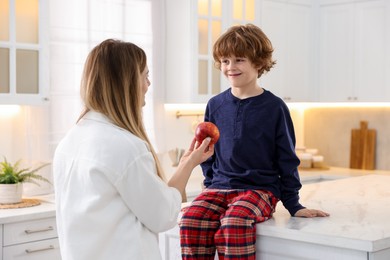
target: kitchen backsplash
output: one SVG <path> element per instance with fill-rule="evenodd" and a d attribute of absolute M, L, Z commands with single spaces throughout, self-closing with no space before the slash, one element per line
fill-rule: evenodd
<path fill-rule="evenodd" d="M 360 121 L 364 120 L 368 122 L 368 128 L 377 130 L 376 153 L 376 169 L 386 170 L 390 170 L 390 162 L 389 158 L 390 150 L 390 108 L 356 107 L 351 108 L 337 107 L 329 108 L 310 108 L 302 109 L 290 108 L 291 114 L 294 124 L 297 142 L 297 147 L 315 148 L 324 158 L 325 164 L 337 167 L 349 167 L 351 132 L 352 129 L 360 127 Z M 176 117 L 175 111 L 166 111 L 164 120 L 165 122 L 166 130 L 163 137 L 166 141 L 166 148 L 159 151 L 167 174 L 169 177 L 174 170 L 167 152 L 171 149 L 180 148 L 187 148 L 193 136 L 192 127 L 196 122 L 202 120 L 203 116 Z M 197 176 L 200 170 L 198 167 L 195 171 Z"/>
<path fill-rule="evenodd" d="M 376 129 L 376 169 L 385 170 L 390 170 L 390 107 L 354 107 L 352 108 L 316 108 L 306 109 L 304 113 L 303 132 L 304 130 L 304 143 L 306 147 L 315 147 L 323 154 L 327 163 L 332 166 L 349 167 L 351 136 L 351 130 L 360 128 L 360 121 L 367 121 L 369 129 Z"/>

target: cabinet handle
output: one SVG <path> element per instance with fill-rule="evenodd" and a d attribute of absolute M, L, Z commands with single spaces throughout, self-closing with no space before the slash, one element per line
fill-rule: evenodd
<path fill-rule="evenodd" d="M 52 245 L 49 246 L 49 247 L 37 249 L 32 250 L 30 249 L 26 249 L 25 252 L 29 254 L 32 253 L 44 251 L 49 250 L 55 249 L 56 248 Z"/>
<path fill-rule="evenodd" d="M 49 227 L 41 229 L 31 230 L 25 230 L 25 233 L 28 234 L 36 233 L 41 232 L 51 231 L 54 230 L 52 226 L 49 226 Z"/>

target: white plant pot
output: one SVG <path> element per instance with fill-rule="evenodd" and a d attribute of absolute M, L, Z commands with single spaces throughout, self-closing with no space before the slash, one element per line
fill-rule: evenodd
<path fill-rule="evenodd" d="M 23 185 L 22 183 L 18 183 L 16 184 L 0 184 L 0 204 L 7 204 L 20 203 L 22 200 L 23 189 Z"/>

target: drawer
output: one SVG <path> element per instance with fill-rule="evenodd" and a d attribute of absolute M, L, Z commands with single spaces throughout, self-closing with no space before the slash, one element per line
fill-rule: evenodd
<path fill-rule="evenodd" d="M 59 246 L 58 239 L 47 239 L 49 240 L 44 240 L 36 242 L 26 243 L 17 245 L 9 246 L 3 248 L 3 260 L 60 260 L 61 258 Z"/>
<path fill-rule="evenodd" d="M 3 246 L 6 246 L 35 241 L 53 238 L 57 237 L 56 219 L 53 216 L 52 218 L 48 218 L 28 221 L 4 224 L 3 237 Z"/>

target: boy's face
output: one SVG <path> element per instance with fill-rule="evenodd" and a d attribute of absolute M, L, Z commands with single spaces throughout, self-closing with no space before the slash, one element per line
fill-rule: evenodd
<path fill-rule="evenodd" d="M 224 75 L 229 81 L 232 87 L 239 88 L 251 88 L 256 86 L 257 82 L 258 72 L 258 68 L 255 68 L 253 64 L 249 59 L 244 57 L 239 57 L 232 56 L 228 57 L 221 58 L 221 70 Z"/>

